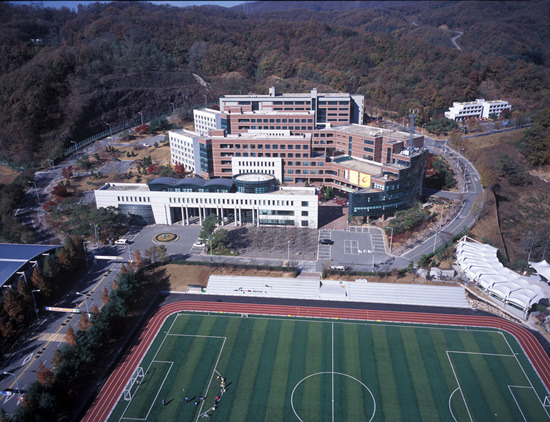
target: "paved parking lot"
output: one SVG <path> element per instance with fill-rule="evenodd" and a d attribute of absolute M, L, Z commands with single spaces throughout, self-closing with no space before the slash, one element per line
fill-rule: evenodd
<path fill-rule="evenodd" d="M 133 227 L 124 237 L 130 241 L 129 246 L 132 255 L 135 250 L 139 250 L 143 254 L 145 250 L 154 245 L 164 245 L 171 258 L 181 259 L 185 259 L 189 257 L 193 244 L 197 239 L 202 226 L 197 225 L 183 226 L 178 224 L 170 225 L 152 225 L 144 227 Z M 164 243 L 154 243 L 153 238 L 157 235 L 164 233 L 172 233 L 177 235 L 178 239 L 172 242 Z M 128 246 L 117 246 L 122 250 L 126 250 Z"/>
<path fill-rule="evenodd" d="M 135 160 L 111 160 L 101 167 L 97 171 L 105 175 L 112 174 L 123 174 L 127 172 L 132 168 L 135 163 Z"/>
<path fill-rule="evenodd" d="M 259 259 L 279 261 L 298 261 L 312 270 L 321 271 L 324 265 L 352 267 L 363 271 L 372 270 L 374 265 L 377 270 L 385 270 L 384 265 L 393 259 L 385 252 L 384 235 L 381 229 L 370 227 L 351 227 L 348 231 L 323 230 L 289 227 L 244 227 L 224 226 L 229 232 L 231 241 L 239 253 L 237 260 L 242 259 L 244 263 Z M 132 228 L 124 237 L 129 240 L 129 244 L 112 246 L 113 250 L 126 258 L 136 250 L 143 252 L 148 248 L 157 244 L 152 240 L 156 235 L 164 233 L 173 233 L 178 236 L 178 240 L 164 244 L 171 258 L 184 259 L 200 256 L 204 247 L 194 246 L 201 230 L 199 225 L 182 226 L 178 223 L 170 226 L 158 225 Z M 320 239 L 329 239 L 333 241 L 332 245 L 319 244 Z"/>
<path fill-rule="evenodd" d="M 359 270 L 371 270 L 374 265 L 378 266 L 383 263 L 387 262 L 391 257 L 386 254 L 384 239 L 384 235 L 381 229 L 373 227 L 350 227 L 348 231 L 324 230 L 319 230 L 319 239 L 327 238 L 334 241 L 334 245 L 319 245 L 319 255 L 318 268 L 322 269 L 323 264 L 330 263 L 331 266 L 348 266 L 356 268 Z"/>

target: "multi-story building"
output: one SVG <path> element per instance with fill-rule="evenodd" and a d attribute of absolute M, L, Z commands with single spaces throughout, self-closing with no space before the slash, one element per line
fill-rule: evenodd
<path fill-rule="evenodd" d="M 171 178 L 157 178 L 147 184 L 131 183 L 107 183 L 95 193 L 97 207 L 115 206 L 132 218 L 136 224 L 173 224 L 179 222 L 184 225 L 195 223 L 202 224 L 202 219 L 214 212 L 224 224 L 233 223 L 237 225 L 248 224 L 267 226 L 291 226 L 317 228 L 318 214 L 318 200 L 315 188 L 297 187 L 278 187 L 274 177 L 266 174 L 240 174 L 228 179 L 222 178 L 207 180 L 196 178 L 175 179 Z"/>
<path fill-rule="evenodd" d="M 319 93 L 316 89 L 312 89 L 310 93 L 277 93 L 275 87 L 270 87 L 268 95 L 225 95 L 219 98 L 220 112 L 233 112 L 240 113 L 257 111 L 262 112 L 275 112 L 283 115 L 287 112 L 311 112 L 314 125 L 329 123 L 340 125 L 350 123 L 362 124 L 364 112 L 364 96 L 344 93 Z"/>
<path fill-rule="evenodd" d="M 427 155 L 422 136 L 362 125 L 363 96 L 344 94 L 322 94 L 313 89 L 310 94 L 277 94 L 274 88 L 270 88 L 269 95 L 237 95 L 220 97 L 220 110 L 205 109 L 194 111 L 195 131 L 179 130 L 169 132 L 172 164 L 181 163 L 198 177 L 180 180 L 161 178 L 146 184 L 108 184 L 96 192 L 97 206 L 117 206 L 129 215 L 141 216 L 142 221 L 168 225 L 178 220 L 187 225 L 194 218 L 200 221 L 211 212 L 215 212 L 226 222 L 317 227 L 317 197 L 314 188 L 276 187 L 280 184 L 319 183 L 350 194 L 350 216 L 375 216 L 391 214 L 412 205 L 420 196 Z"/>
<path fill-rule="evenodd" d="M 475 101 L 469 102 L 454 102 L 452 107 L 445 114 L 446 118 L 454 120 L 462 120 L 473 117 L 478 118 L 488 118 L 492 115 L 500 116 L 503 110 L 508 109 L 512 109 L 508 102 L 499 100 L 493 101 L 487 101 L 483 99 L 476 99 Z"/>

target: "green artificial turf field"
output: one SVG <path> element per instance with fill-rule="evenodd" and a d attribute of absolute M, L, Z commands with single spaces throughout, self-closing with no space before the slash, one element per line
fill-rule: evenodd
<path fill-rule="evenodd" d="M 209 315 L 179 312 L 168 318 L 141 363 L 145 376 L 131 388 L 132 400 L 119 399 L 109 421 L 188 421 L 207 420 L 228 421 L 396 421 L 407 420 L 542 421 L 550 419 L 540 400 L 546 395 L 544 387 L 514 338 L 508 334 L 497 330 L 439 326 L 277 317 L 244 317 L 226 314 Z M 211 409 L 220 391 L 218 374 L 226 379 L 226 389 L 215 411 Z M 185 400 L 186 395 L 192 400 L 188 404 Z"/>

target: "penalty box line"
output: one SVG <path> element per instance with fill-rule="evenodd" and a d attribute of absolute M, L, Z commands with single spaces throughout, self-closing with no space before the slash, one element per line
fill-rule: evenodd
<path fill-rule="evenodd" d="M 147 420 L 152 408 L 157 400 L 161 390 L 171 370 L 174 363 L 173 361 L 164 361 L 156 360 L 156 358 L 162 348 L 167 337 L 171 336 L 178 337 L 189 337 L 206 338 L 223 339 L 223 342 L 219 352 L 215 367 L 207 388 L 207 392 L 214 376 L 213 375 L 216 370 L 217 366 L 226 341 L 226 336 L 213 336 L 189 334 L 170 334 L 171 331 L 177 319 L 181 314 L 178 313 L 166 333 L 153 358 L 145 371 L 144 378 L 146 377 L 152 365 L 158 363 L 171 364 L 165 376 L 161 385 L 158 389 L 154 400 L 153 400 L 145 418 L 134 418 L 124 417 L 124 415 L 127 411 L 131 403 L 131 400 L 128 402 L 120 420 Z M 139 384 L 135 394 L 139 391 L 141 384 Z M 202 402 L 201 404 L 201 410 L 202 408 Z M 143 359 L 145 359 L 145 354 Z"/>
<path fill-rule="evenodd" d="M 507 339 L 503 332 L 500 332 L 505 341 L 513 355 L 516 360 L 517 363 L 521 369 L 525 377 L 528 381 L 530 385 L 530 387 L 533 391 L 539 401 L 545 412 L 549 418 L 550 420 L 550 415 L 547 410 L 546 407 L 540 397 L 533 385 L 530 378 L 527 375 L 522 365 Z M 527 354 L 523 348 L 520 343 L 520 345 L 525 355 L 529 361 Z M 534 369 L 537 374 L 536 370 L 533 365 L 533 371 Z"/>
<path fill-rule="evenodd" d="M 509 385 L 507 386 L 515 402 L 518 409 L 522 415 L 525 421 L 526 420 L 524 415 L 511 389 L 511 387 L 518 388 L 531 389 L 539 400 L 539 401 L 547 414 L 548 416 L 548 413 L 542 404 L 539 397 L 530 380 L 527 376 L 515 354 L 504 354 L 491 353 L 477 352 L 459 351 L 447 350 L 446 352 L 449 362 L 462 397 L 471 422 L 473 420 L 459 381 L 453 364 L 451 359 L 450 354 L 454 353 L 459 354 L 477 355 L 497 357 L 507 357 L 514 358 L 517 362 L 523 372 L 525 377 L 530 385 L 523 386 L 513 385 Z M 513 353 L 513 351 L 508 343 L 508 345 Z"/>

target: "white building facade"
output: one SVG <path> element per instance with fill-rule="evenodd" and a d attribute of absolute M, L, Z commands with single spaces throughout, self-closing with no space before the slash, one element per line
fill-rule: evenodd
<path fill-rule="evenodd" d="M 282 158 L 256 157 L 231 157 L 232 167 L 232 174 L 249 173 L 255 173 L 268 174 L 273 175 L 281 184 L 283 179 L 282 162 Z"/>
<path fill-rule="evenodd" d="M 487 101 L 483 99 L 476 99 L 475 101 L 469 102 L 454 102 L 452 107 L 445 114 L 446 118 L 454 120 L 462 120 L 466 118 L 476 117 L 477 118 L 489 118 L 494 113 L 498 118 L 504 109 L 511 109 L 511 105 L 507 102 L 498 100 L 494 101 Z"/>
<path fill-rule="evenodd" d="M 202 109 L 197 109 L 193 111 L 194 117 L 194 124 L 195 132 L 202 136 L 207 136 L 210 130 L 217 130 L 222 129 L 222 120 L 220 111 L 207 108 Z"/>
<path fill-rule="evenodd" d="M 171 158 L 171 162 L 173 165 L 182 164 L 188 172 L 198 173 L 200 169 L 200 157 L 199 136 L 197 133 L 183 129 L 169 132 L 169 141 Z"/>
<path fill-rule="evenodd" d="M 218 192 L 168 191 L 152 191 L 147 184 L 129 183 L 107 183 L 102 188 L 94 191 L 97 207 L 115 207 L 127 214 L 139 217 L 146 224 L 163 224 L 170 225 L 179 222 L 183 225 L 200 224 L 207 215 L 215 213 L 224 224 L 264 226 L 288 226 L 318 228 L 318 200 L 315 188 L 294 187 L 290 188 L 281 188 L 275 191 L 266 193 Z M 220 178 L 206 182 L 214 183 Z M 184 184 L 186 179 L 180 179 Z"/>

